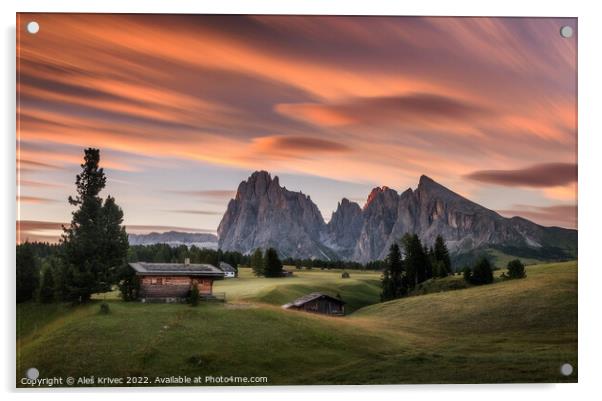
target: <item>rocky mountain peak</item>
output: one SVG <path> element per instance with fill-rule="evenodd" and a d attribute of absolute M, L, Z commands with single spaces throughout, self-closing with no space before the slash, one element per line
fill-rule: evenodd
<path fill-rule="evenodd" d="M 397 241 L 406 233 L 416 233 L 426 245 L 431 245 L 439 234 L 445 239 L 452 254 L 457 255 L 467 254 L 485 249 L 516 249 L 536 255 L 548 255 L 553 249 L 557 258 L 572 257 L 576 248 L 576 231 L 559 228 L 544 228 L 524 219 L 506 219 L 495 212 L 475 203 L 452 191 L 425 175 L 421 176 L 416 190 L 409 188 L 400 194 L 396 190 L 383 186 L 372 189 L 363 208 L 345 198 L 340 201 L 328 224 L 325 223 L 319 210 L 309 197 L 300 192 L 292 192 L 280 186 L 278 177 L 273 177 L 266 171 L 256 171 L 245 181 L 241 182 L 235 199 L 231 200 L 218 228 L 219 244 L 221 249 L 251 253 L 255 248 L 275 247 L 282 257 L 288 257 L 352 260 L 362 262 L 384 259 L 391 244 Z"/>
<path fill-rule="evenodd" d="M 372 189 L 370 193 L 364 206 L 365 211 L 375 200 L 380 198 L 382 200 L 394 198 L 398 196 L 397 192 L 393 190 L 386 186 L 382 186 L 380 187 L 376 187 Z"/>
<path fill-rule="evenodd" d="M 320 234 L 324 231 L 325 223 L 319 210 L 309 197 L 299 192 L 290 191 L 280 186 L 277 175 L 273 177 L 266 171 L 257 171 L 239 185 L 235 199 L 231 200 L 218 228 L 219 244 L 223 250 L 238 250 L 244 253 L 249 253 L 258 248 L 276 247 L 283 255 L 303 257 L 309 255 L 313 257 L 328 258 L 320 250 Z"/>

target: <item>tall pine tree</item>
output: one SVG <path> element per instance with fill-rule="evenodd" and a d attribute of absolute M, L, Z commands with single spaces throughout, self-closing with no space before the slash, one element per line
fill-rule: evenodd
<path fill-rule="evenodd" d="M 263 253 L 261 249 L 262 248 L 257 248 L 254 252 L 251 257 L 251 267 L 255 276 L 263 276 L 264 274 L 264 262 Z"/>
<path fill-rule="evenodd" d="M 449 275 L 452 271 L 452 267 L 451 260 L 448 249 L 443 239 L 440 235 L 436 237 L 433 253 L 434 253 L 434 258 L 436 262 L 438 267 L 437 272 L 437 276 L 442 277 Z"/>
<path fill-rule="evenodd" d="M 267 277 L 282 277 L 283 270 L 283 266 L 278 256 L 277 251 L 273 248 L 268 248 L 265 253 L 264 268 L 264 275 Z"/>
<path fill-rule="evenodd" d="M 386 267 L 382 279 L 381 285 L 382 289 L 381 296 L 381 301 L 385 301 L 398 298 L 407 294 L 407 283 L 404 274 L 404 268 L 399 245 L 395 243 L 391 245 L 386 261 Z"/>
<path fill-rule="evenodd" d="M 427 280 L 427 272 L 429 261 L 426 253 L 419 238 L 416 234 L 411 234 L 407 233 L 402 237 L 402 242 L 404 249 L 404 260 L 408 284 L 408 289 L 413 289 L 417 284 Z"/>
<path fill-rule="evenodd" d="M 121 225 L 123 221 L 123 213 L 110 195 L 105 202 L 99 195 L 106 184 L 106 178 L 103 169 L 99 167 L 100 153 L 98 149 L 89 148 L 84 151 L 84 162 L 81 166 L 82 171 L 76 178 L 77 195 L 69 198 L 69 203 L 77 208 L 72 214 L 72 221 L 68 227 L 63 227 L 64 232 L 61 239 L 63 252 L 62 257 L 67 270 L 66 279 L 66 299 L 73 302 L 85 302 L 89 300 L 92 294 L 109 291 L 116 277 L 115 270 L 126 261 L 128 244 L 126 231 Z"/>

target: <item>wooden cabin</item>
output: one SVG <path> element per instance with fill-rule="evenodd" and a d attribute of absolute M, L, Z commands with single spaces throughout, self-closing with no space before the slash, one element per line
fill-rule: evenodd
<path fill-rule="evenodd" d="M 345 302 L 338 298 L 330 296 L 326 294 L 318 292 L 314 292 L 299 298 L 282 306 L 282 308 L 287 309 L 299 310 L 307 312 L 341 316 L 345 314 L 344 309 Z"/>
<path fill-rule="evenodd" d="M 143 302 L 154 301 L 179 301 L 185 299 L 188 295 L 192 287 L 196 286 L 202 298 L 210 298 L 214 297 L 213 290 L 213 281 L 224 279 L 224 272 L 213 265 L 207 264 L 191 264 L 187 262 L 185 263 L 157 263 L 137 262 L 129 264 L 135 271 L 140 280 L 140 297 Z"/>

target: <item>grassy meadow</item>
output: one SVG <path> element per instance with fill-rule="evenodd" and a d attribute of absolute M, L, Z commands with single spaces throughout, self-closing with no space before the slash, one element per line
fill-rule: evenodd
<path fill-rule="evenodd" d="M 240 278 L 216 282 L 214 291 L 227 293 L 228 303 L 203 303 L 195 308 L 181 304 L 159 304 L 125 303 L 114 299 L 114 293 L 103 296 L 110 305 L 110 314 L 99 314 L 99 302 L 76 307 L 25 303 L 17 305 L 17 383 L 29 367 L 38 367 L 41 376 L 147 376 L 151 378 L 175 376 L 266 376 L 270 384 L 486 383 L 509 382 L 576 382 L 577 376 L 577 262 L 528 266 L 526 279 L 505 281 L 498 279 L 491 285 L 467 288 L 460 275 L 427 281 L 410 297 L 379 304 L 379 274 L 372 272 L 350 272 L 351 278 L 342 280 L 340 271 L 295 271 L 295 277 L 274 279 L 255 278 L 248 269 L 241 269 Z M 323 291 L 333 295 L 340 294 L 352 312 L 344 317 L 330 317 L 284 310 L 279 305 L 312 291 Z M 564 378 L 558 370 L 565 361 L 576 367 L 573 375 Z"/>

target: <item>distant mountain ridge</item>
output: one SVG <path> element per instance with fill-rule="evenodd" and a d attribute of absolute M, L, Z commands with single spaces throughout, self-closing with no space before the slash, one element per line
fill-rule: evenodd
<path fill-rule="evenodd" d="M 249 253 L 258 248 L 275 247 L 283 257 L 355 260 L 364 263 L 385 258 L 391 244 L 408 232 L 418 234 L 425 244 L 431 246 L 438 235 L 442 235 L 455 258 L 460 260 L 487 249 L 496 250 L 505 254 L 544 260 L 555 260 L 575 258 L 577 249 L 577 231 L 558 227 L 544 227 L 519 217 L 506 218 L 457 194 L 426 176 L 421 176 L 416 190 L 408 189 L 401 193 L 385 186 L 373 188 L 363 208 L 345 198 L 341 200 L 327 225 L 310 197 L 300 192 L 292 192 L 280 186 L 278 177 L 272 178 L 267 171 L 257 171 L 239 185 L 235 198 L 231 200 L 218 228 L 219 248 Z"/>
<path fill-rule="evenodd" d="M 183 245 L 192 246 L 194 245 L 200 248 L 218 249 L 218 240 L 216 235 L 208 233 L 195 233 L 172 231 L 159 233 L 157 232 L 152 232 L 148 234 L 129 234 L 128 236 L 130 245 L 142 245 L 167 244 L 173 247 Z"/>

